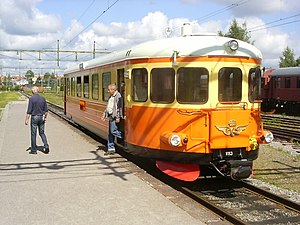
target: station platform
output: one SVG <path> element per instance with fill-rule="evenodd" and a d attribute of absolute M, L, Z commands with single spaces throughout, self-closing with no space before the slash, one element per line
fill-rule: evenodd
<path fill-rule="evenodd" d="M 120 155 L 104 156 L 104 147 L 98 142 L 87 136 L 80 135 L 77 129 L 50 114 L 47 119 L 45 131 L 50 148 L 50 154 L 45 154 L 39 150 L 37 155 L 29 154 L 30 140 L 30 124 L 26 127 L 24 123 L 28 100 L 9 103 L 5 108 L 0 125 L 0 225 L 28 224 L 32 225 L 53 224 L 58 225 L 79 224 L 87 225 L 91 224 L 124 225 L 128 224 L 132 225 L 151 224 L 159 225 L 178 224 L 183 225 L 204 224 L 200 220 L 179 207 L 155 189 L 148 183 L 128 171 L 117 162 L 116 158 Z M 42 147 L 41 138 L 37 135 L 37 145 Z"/>

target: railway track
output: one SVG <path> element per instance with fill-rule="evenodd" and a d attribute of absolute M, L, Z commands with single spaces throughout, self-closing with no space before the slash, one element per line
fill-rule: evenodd
<path fill-rule="evenodd" d="M 298 117 L 290 117 L 278 115 L 272 115 L 262 114 L 261 117 L 263 121 L 264 125 L 264 128 L 270 130 L 274 135 L 274 136 L 278 138 L 300 143 L 300 118 Z"/>
<path fill-rule="evenodd" d="M 214 178 L 212 179 L 199 179 L 198 181 L 191 183 L 186 183 L 175 180 L 167 176 L 158 170 L 156 170 L 154 164 L 149 163 L 149 162 L 125 153 L 121 153 L 121 155 L 164 183 L 181 192 L 220 216 L 222 219 L 234 224 L 241 224 L 245 225 L 252 224 L 299 224 L 300 218 L 300 205 L 285 199 L 274 194 L 263 190 L 259 188 L 246 183 Z M 52 103 L 48 103 L 49 111 L 69 122 L 72 122 L 63 114 L 63 108 Z"/>
<path fill-rule="evenodd" d="M 228 181 L 228 180 L 213 178 L 215 179 L 207 179 L 201 180 L 185 187 L 178 187 L 178 189 L 201 204 L 218 214 L 219 216 L 236 225 L 261 224 L 299 224 L 300 218 L 300 205 L 261 189 L 244 182 Z"/>

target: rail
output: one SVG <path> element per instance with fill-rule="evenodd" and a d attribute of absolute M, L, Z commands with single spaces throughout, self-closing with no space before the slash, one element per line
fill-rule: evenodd
<path fill-rule="evenodd" d="M 261 114 L 261 118 L 262 118 L 264 124 L 264 128 L 269 130 L 273 133 L 275 137 L 282 139 L 289 140 L 300 143 L 300 118 L 298 117 L 294 117 L 277 115 L 273 115 Z"/>
<path fill-rule="evenodd" d="M 300 205 L 272 193 L 251 185 L 242 181 L 230 181 L 223 179 L 212 178 L 208 179 L 204 179 L 195 184 L 184 187 L 177 187 L 176 189 L 182 192 L 228 221 L 236 225 L 261 224 L 297 224 L 300 220 Z"/>

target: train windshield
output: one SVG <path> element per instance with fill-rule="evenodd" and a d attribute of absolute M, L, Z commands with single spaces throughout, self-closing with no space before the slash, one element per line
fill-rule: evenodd
<path fill-rule="evenodd" d="M 237 102 L 241 101 L 242 95 L 242 72 L 239 68 L 225 67 L 221 69 L 220 70 L 218 74 L 218 98 L 220 102 Z"/>
<path fill-rule="evenodd" d="M 208 70 L 205 68 L 180 68 L 178 71 L 178 91 L 177 98 L 178 102 L 183 103 L 206 103 L 208 99 Z"/>
<path fill-rule="evenodd" d="M 132 70 L 132 96 L 133 100 L 139 102 L 143 102 L 147 101 L 148 95 L 148 73 L 146 69 L 144 68 L 138 68 Z"/>
<path fill-rule="evenodd" d="M 260 100 L 261 98 L 261 71 L 259 67 L 255 68 L 251 68 L 249 72 L 248 81 L 248 94 L 249 100 L 250 102 L 254 102 L 256 100 Z"/>
<path fill-rule="evenodd" d="M 153 102 L 160 103 L 171 103 L 174 101 L 175 97 L 175 72 L 173 68 L 155 68 L 151 70 L 151 88 L 150 97 Z"/>

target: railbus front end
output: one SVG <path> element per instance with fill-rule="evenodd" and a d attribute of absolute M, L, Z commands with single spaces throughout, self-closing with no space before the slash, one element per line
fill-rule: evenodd
<path fill-rule="evenodd" d="M 260 117 L 260 67 L 256 64 L 246 66 L 242 64 L 233 66 L 228 63 L 224 63 L 214 70 L 210 68 L 211 63 L 198 63 L 193 62 L 178 68 L 152 68 L 149 75 L 152 87 L 150 89 L 150 101 L 147 97 L 148 82 L 143 85 L 144 89 L 140 86 L 138 91 L 134 86 L 136 81 L 133 81 L 133 102 L 128 109 L 127 133 L 128 149 L 132 153 L 157 159 L 157 167 L 167 174 L 182 180 L 193 180 L 199 178 L 201 167 L 207 172 L 210 168 L 223 176 L 229 176 L 233 179 L 243 179 L 249 177 L 252 171 L 252 163 L 258 156 L 259 143 L 269 142 L 272 135 L 263 130 L 263 126 Z M 141 69 L 135 68 L 131 75 L 133 80 L 149 80 L 146 68 Z M 137 99 L 145 101 L 138 102 Z M 244 59 L 246 65 L 247 60 Z"/>

